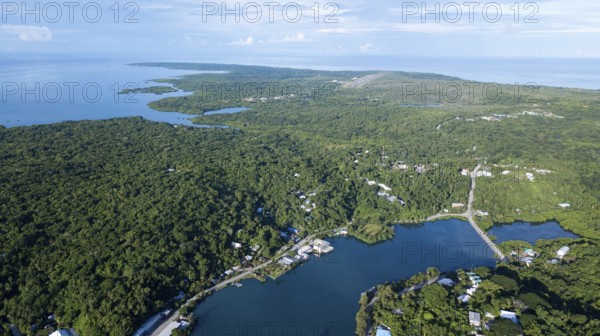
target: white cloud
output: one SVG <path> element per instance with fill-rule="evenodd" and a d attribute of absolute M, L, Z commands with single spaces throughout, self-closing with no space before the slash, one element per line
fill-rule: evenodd
<path fill-rule="evenodd" d="M 364 52 L 373 51 L 379 51 L 379 47 L 377 47 L 369 43 L 367 43 L 365 44 L 359 45 L 359 50 Z"/>
<path fill-rule="evenodd" d="M 305 37 L 304 33 L 298 33 L 295 35 L 291 36 L 287 36 L 282 40 L 285 42 L 291 42 L 304 41 L 305 39 Z"/>
<path fill-rule="evenodd" d="M 306 37 L 304 33 L 300 32 L 293 35 L 286 35 L 285 37 L 277 39 L 270 39 L 258 41 L 261 43 L 275 43 L 296 42 L 305 42 L 309 41 Z"/>
<path fill-rule="evenodd" d="M 237 40 L 239 41 L 234 41 L 227 44 L 231 45 L 253 45 L 254 43 L 254 37 L 252 36 L 248 36 L 247 38 L 243 39 L 244 38 Z"/>
<path fill-rule="evenodd" d="M 48 28 L 44 26 L 22 25 L 17 25 L 7 24 L 5 25 L 0 25 L 0 34 L 10 35 L 15 37 L 21 41 L 33 42 L 46 41 L 51 41 L 53 36 L 52 31 Z"/>

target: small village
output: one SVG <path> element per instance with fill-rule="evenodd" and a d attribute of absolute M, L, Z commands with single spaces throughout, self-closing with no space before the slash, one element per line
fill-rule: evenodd
<path fill-rule="evenodd" d="M 384 191 L 379 191 L 377 192 L 377 196 L 382 197 L 393 203 L 396 202 L 400 203 L 400 205 L 404 205 L 406 204 L 403 198 L 398 196 L 391 195 L 389 192 L 391 192 L 393 188 L 391 188 L 386 185 L 382 183 L 378 183 L 377 181 L 370 180 L 366 178 L 362 178 L 369 186 L 373 186 L 376 185 L 379 189 Z"/>
<path fill-rule="evenodd" d="M 456 297 L 459 304 L 466 305 L 489 274 L 484 277 L 472 271 L 457 270 L 443 275 L 434 276 L 428 280 L 404 289 L 398 292 L 399 297 L 409 292 L 419 290 L 431 284 L 436 283 L 449 289 L 449 290 L 459 284 L 468 286 L 464 293 Z M 519 312 L 508 309 L 500 309 L 496 312 L 490 311 L 479 311 L 469 310 L 465 313 L 465 317 L 472 329 L 470 335 L 479 336 L 484 336 L 485 330 L 489 332 L 491 324 L 498 319 L 505 319 L 510 321 L 517 326 L 519 326 Z M 525 267 L 532 267 L 534 260 L 540 256 L 539 253 L 530 248 L 526 248 L 521 251 L 516 250 L 510 251 L 510 262 L 521 262 Z M 570 252 L 570 246 L 563 246 L 555 252 L 555 257 L 546 261 L 556 266 L 561 263 L 564 257 Z M 394 336 L 388 326 L 382 324 L 375 327 L 375 336 Z M 375 296 L 377 292 L 376 288 L 372 288 L 366 292 Z M 397 315 L 403 315 L 402 309 L 396 309 L 392 312 Z M 371 306 L 377 299 L 377 295 L 371 299 Z"/>
<path fill-rule="evenodd" d="M 321 256 L 333 251 L 334 247 L 327 241 L 322 239 L 309 237 L 304 239 L 300 238 L 300 230 L 289 226 L 287 229 L 279 231 L 280 238 L 289 243 L 296 243 L 287 252 L 283 252 L 287 249 L 285 246 L 280 250 L 279 256 L 274 259 L 275 262 L 269 264 L 263 271 L 252 273 L 252 275 L 259 280 L 264 281 L 266 276 L 275 279 L 291 269 L 310 259 L 310 255 Z M 235 276 L 236 274 L 251 271 L 255 265 L 255 261 L 262 263 L 269 261 L 265 258 L 258 255 L 261 249 L 261 245 L 255 245 L 250 247 L 251 253 L 242 258 L 239 265 L 234 266 L 226 270 L 217 278 L 212 280 L 213 284 L 217 284 Z M 348 235 L 348 228 L 343 227 L 328 232 L 334 236 L 343 236 Z M 242 249 L 243 245 L 237 242 L 231 242 L 231 249 Z M 230 284 L 235 287 L 241 287 L 243 286 L 240 282 L 236 281 Z"/>
<path fill-rule="evenodd" d="M 293 227 L 278 230 L 279 237 L 287 243 L 277 253 L 274 258 L 268 259 L 261 255 L 261 245 L 244 246 L 241 242 L 231 242 L 230 247 L 235 250 L 247 251 L 238 265 L 232 266 L 212 281 L 216 288 L 222 288 L 228 285 L 235 287 L 242 287 L 241 279 L 252 276 L 260 281 L 266 281 L 267 276 L 274 280 L 310 259 L 312 254 L 318 258 L 335 250 L 330 242 L 316 237 L 325 235 L 340 236 L 348 235 L 348 229 L 344 227 L 307 236 L 307 233 Z M 483 312 L 469 311 L 468 317 L 470 325 L 474 328 L 472 334 L 481 335 L 482 328 L 489 329 L 489 324 L 497 317 L 511 320 L 514 324 L 518 324 L 517 313 L 509 310 L 502 310 L 496 315 L 489 312 Z M 302 190 L 291 191 L 299 202 L 299 208 L 306 214 L 306 220 L 312 220 L 311 213 L 318 207 L 316 199 L 318 194 L 318 189 L 306 192 Z M 380 182 L 366 178 L 361 178 L 366 184 L 377 188 L 377 196 L 384 198 L 392 203 L 396 202 L 402 205 L 406 205 L 404 199 L 392 194 L 392 188 Z M 476 291 L 483 280 L 481 276 L 473 272 L 464 273 L 471 285 L 457 298 L 459 302 L 466 304 Z M 522 251 L 511 251 L 509 259 L 518 261 L 529 267 L 539 255 L 530 248 Z M 494 174 L 488 166 L 480 170 L 460 169 L 459 173 L 464 176 L 473 178 L 478 177 L 493 178 Z M 150 320 L 139 330 L 150 330 L 163 321 L 168 314 L 163 312 Z M 184 319 L 179 319 L 168 324 L 164 330 L 170 332 L 175 329 L 185 329 L 190 324 Z M 564 255 L 570 250 L 565 246 L 557 252 L 556 258 L 550 259 L 547 263 L 558 264 Z M 449 278 L 442 278 L 436 282 L 443 286 L 452 287 L 458 283 Z M 376 335 L 392 335 L 390 329 L 382 325 L 376 328 Z M 427 171 L 427 165 L 413 165 L 415 172 L 420 174 Z M 405 170 L 409 168 L 408 164 L 401 162 L 396 162 L 393 168 Z M 452 202 L 452 209 L 464 209 L 468 206 L 460 202 Z M 472 210 L 474 216 L 489 216 L 488 211 L 478 210 Z M 256 211 L 256 215 L 269 215 L 263 206 L 259 206 Z M 553 173 L 549 170 L 531 168 L 535 172 L 542 175 Z M 504 176 L 510 174 L 510 170 L 505 170 L 499 175 Z M 300 173 L 295 173 L 293 177 L 300 177 Z M 569 204 L 564 204 L 560 206 L 568 208 Z M 444 208 L 444 213 L 450 212 Z M 368 150 L 363 153 L 368 155 Z"/>
<path fill-rule="evenodd" d="M 543 111 L 537 108 L 538 105 L 534 104 L 535 111 L 523 111 L 522 113 L 510 114 L 511 115 L 503 114 L 494 114 L 487 116 L 481 117 L 482 120 L 489 121 L 500 121 L 507 118 L 519 118 L 519 116 L 536 116 L 550 118 L 564 119 L 565 117 L 554 114 L 553 112 Z"/>
<path fill-rule="evenodd" d="M 507 119 L 517 119 L 525 117 L 538 117 L 545 118 L 564 119 L 566 117 L 555 114 L 555 113 L 543 110 L 541 106 L 537 104 L 533 104 L 530 110 L 525 110 L 521 112 L 517 112 L 509 114 L 504 114 L 496 113 L 484 116 L 464 118 L 464 117 L 457 116 L 440 124 L 436 125 L 436 130 L 441 130 L 443 126 L 447 123 L 454 121 L 458 121 L 473 122 L 480 120 L 490 122 L 500 122 Z M 551 103 L 547 103 L 548 107 Z M 417 106 L 415 105 L 407 105 L 410 106 Z"/>

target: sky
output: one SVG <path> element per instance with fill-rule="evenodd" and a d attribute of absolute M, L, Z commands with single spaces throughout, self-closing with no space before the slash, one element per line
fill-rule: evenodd
<path fill-rule="evenodd" d="M 498 57 L 545 58 L 600 58 L 600 2 L 590 0 L 518 2 L 512 1 L 368 1 L 360 0 L 331 2 L 303 1 L 288 2 L 280 1 L 166 1 L 146 0 L 142 2 L 116 1 L 1 2 L 0 55 L 69 55 L 90 54 L 131 55 L 143 61 L 170 60 L 259 64 L 307 62 L 312 64 L 363 63 L 369 60 L 429 57 L 470 57 L 475 58 Z"/>

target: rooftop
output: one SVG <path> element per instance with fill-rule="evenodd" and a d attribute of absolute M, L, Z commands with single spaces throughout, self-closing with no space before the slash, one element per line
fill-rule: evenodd
<path fill-rule="evenodd" d="M 480 313 L 471 311 L 469 311 L 469 321 L 478 322 L 482 321 L 481 320 L 481 316 Z"/>
<path fill-rule="evenodd" d="M 391 332 L 383 327 L 381 327 L 381 326 L 377 328 L 376 336 L 392 336 Z"/>

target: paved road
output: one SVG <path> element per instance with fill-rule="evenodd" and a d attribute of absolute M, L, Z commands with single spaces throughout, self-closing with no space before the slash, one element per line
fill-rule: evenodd
<path fill-rule="evenodd" d="M 485 241 L 488 246 L 502 262 L 506 258 L 500 249 L 491 240 L 484 231 L 480 229 L 478 225 L 474 221 L 472 213 L 473 213 L 472 207 L 474 199 L 474 194 L 476 186 L 476 179 L 477 173 L 481 167 L 479 163 L 475 168 L 471 174 L 471 189 L 469 193 L 469 198 L 467 210 L 466 214 L 469 222 L 473 228 L 481 238 Z"/>
<path fill-rule="evenodd" d="M 207 294 L 225 287 L 232 283 L 243 279 L 250 275 L 256 271 L 261 269 L 272 263 L 273 261 L 278 259 L 283 254 L 289 250 L 284 247 L 277 254 L 277 256 L 270 260 L 251 269 L 239 274 L 234 277 L 219 283 L 218 284 L 199 293 L 185 303 L 184 305 L 190 304 L 194 300 L 198 299 Z M 172 322 L 176 321 L 179 317 L 178 309 L 170 316 L 161 323 L 162 324 L 152 332 L 151 336 L 157 336 Z M 328 229 L 308 236 L 293 246 L 290 250 L 296 250 L 318 235 L 328 231 L 333 231 Z"/>
<path fill-rule="evenodd" d="M 232 283 L 241 280 L 256 271 L 265 267 L 273 261 L 270 260 L 253 268 L 242 273 L 234 277 L 220 283 L 199 293 L 185 303 L 185 305 L 190 304 L 194 300 L 201 298 L 205 294 L 212 292 L 227 286 Z M 162 323 L 159 327 L 155 329 L 151 336 L 157 336 L 172 322 L 176 321 L 179 317 L 179 311 L 177 310 L 170 316 L 165 320 Z"/>
<path fill-rule="evenodd" d="M 399 296 L 400 295 L 416 290 L 418 290 L 427 285 L 429 285 L 439 280 L 440 276 L 436 276 L 436 277 L 420 283 L 404 289 L 398 292 Z"/>
<path fill-rule="evenodd" d="M 479 163 L 472 172 L 471 175 L 471 186 L 470 188 L 467 209 L 464 213 L 456 214 L 439 214 L 430 216 L 425 220 L 431 221 L 443 218 L 452 217 L 461 217 L 466 219 L 481 238 L 495 254 L 500 260 L 505 260 L 505 257 L 501 250 L 491 240 L 484 231 L 480 229 L 473 219 L 473 204 L 475 196 L 476 181 L 477 173 L 480 170 L 481 166 Z"/>

